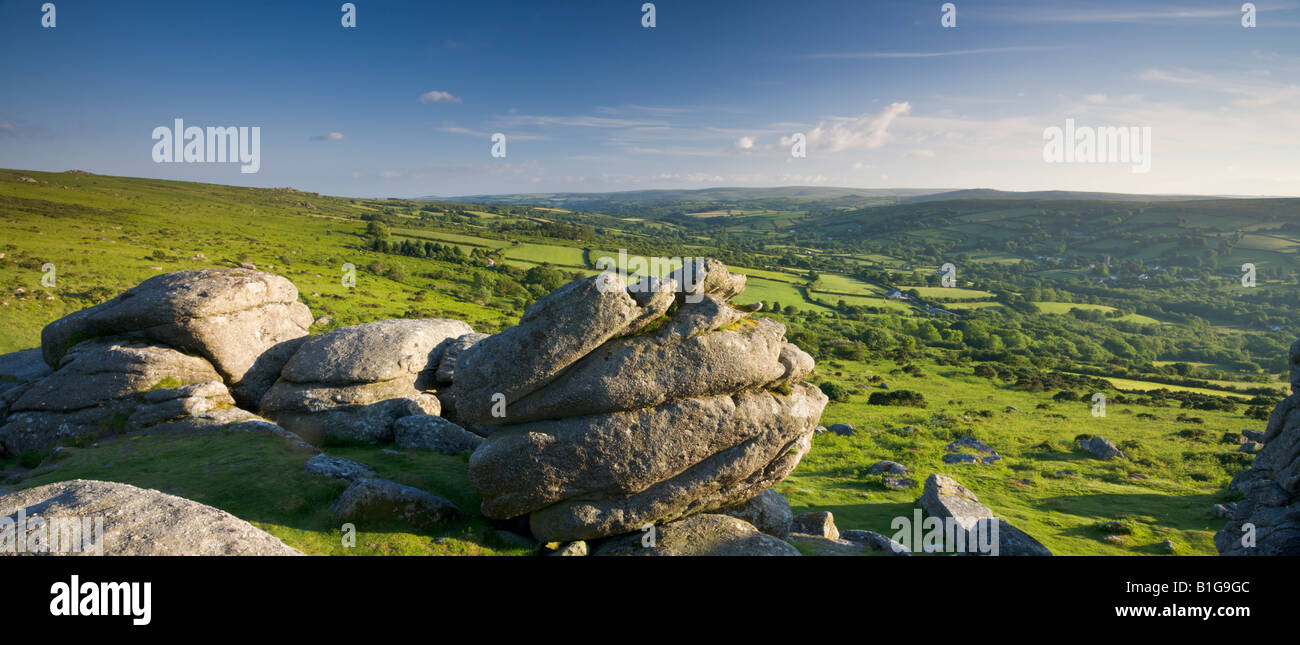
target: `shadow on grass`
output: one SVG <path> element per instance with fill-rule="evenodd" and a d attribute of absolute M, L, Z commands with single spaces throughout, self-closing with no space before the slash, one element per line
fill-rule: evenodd
<path fill-rule="evenodd" d="M 357 549 L 346 549 L 341 543 L 341 524 L 328 507 L 347 486 L 346 482 L 303 472 L 301 467 L 314 452 L 289 448 L 276 437 L 240 432 L 215 432 L 201 435 L 130 435 L 72 451 L 52 469 L 24 479 L 18 487 L 25 488 L 78 478 L 118 482 L 154 489 L 221 509 L 270 531 L 291 545 L 313 554 L 373 553 L 414 554 L 466 553 L 499 547 L 489 523 L 480 515 L 480 498 L 467 479 L 467 456 L 445 456 L 430 452 L 387 454 L 378 446 L 331 447 L 328 454 L 353 459 L 373 467 L 380 477 L 425 490 L 451 500 L 469 516 L 468 520 L 423 532 L 395 523 L 356 523 L 360 536 Z M 502 552 L 518 551 L 502 543 Z"/>

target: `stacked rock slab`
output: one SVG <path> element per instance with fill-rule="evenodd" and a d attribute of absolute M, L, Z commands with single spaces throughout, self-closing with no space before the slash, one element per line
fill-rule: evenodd
<path fill-rule="evenodd" d="M 1241 492 L 1245 496 L 1237 503 L 1232 519 L 1214 538 L 1215 546 L 1222 555 L 1300 555 L 1300 398 L 1300 340 L 1290 348 L 1290 375 L 1292 394 L 1277 405 L 1270 418 L 1263 439 L 1263 447 L 1256 455 L 1252 467 L 1238 474 L 1229 485 L 1231 489 Z"/>
<path fill-rule="evenodd" d="M 156 344 L 119 338 L 103 338 L 77 343 L 63 355 L 56 371 L 44 377 L 5 392 L 8 414 L 0 428 L 0 441 L 10 454 L 44 450 L 57 440 L 91 434 L 111 433 L 139 429 L 181 417 L 232 407 L 234 402 L 217 372 L 207 360 Z"/>
<path fill-rule="evenodd" d="M 71 346 L 84 339 L 114 335 L 143 337 L 179 350 L 199 353 L 213 365 L 240 404 L 252 409 L 305 335 L 313 319 L 307 306 L 297 301 L 297 287 L 283 277 L 246 269 L 202 269 L 158 275 L 104 303 L 72 313 L 46 326 L 42 332 L 42 353 L 49 366 L 57 366 Z"/>
<path fill-rule="evenodd" d="M 279 378 L 260 400 L 260 411 L 288 429 L 310 440 L 329 437 L 367 442 L 392 441 L 394 421 L 413 414 L 439 415 L 441 408 L 435 390 L 435 375 L 444 348 L 449 342 L 473 331 L 466 322 L 447 319 L 382 320 L 334 330 L 303 342 L 284 366 Z"/>
<path fill-rule="evenodd" d="M 783 339 L 784 326 L 768 319 L 749 320 L 727 302 L 743 290 L 745 276 L 730 274 L 719 261 L 696 260 L 665 279 L 644 279 L 631 287 L 611 272 L 576 281 L 537 301 L 515 326 L 463 350 L 457 362 L 454 394 L 459 420 L 495 428 L 470 458 L 470 480 L 483 496 L 483 513 L 493 519 L 528 517 L 533 535 L 543 542 L 591 539 L 635 531 L 650 523 L 660 523 L 734 506 L 755 497 L 785 477 L 809 449 L 811 436 L 828 398 L 817 388 L 800 382 L 814 367 L 811 357 Z"/>

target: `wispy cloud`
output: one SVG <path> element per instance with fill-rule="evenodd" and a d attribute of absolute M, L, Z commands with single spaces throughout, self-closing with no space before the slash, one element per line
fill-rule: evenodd
<path fill-rule="evenodd" d="M 811 60 L 842 60 L 927 58 L 939 57 L 1032 52 L 1065 49 L 1065 46 L 1010 46 L 1000 47 L 934 51 L 913 51 L 909 52 L 891 51 L 865 51 L 810 54 L 800 57 Z"/>
<path fill-rule="evenodd" d="M 311 139 L 321 141 L 340 141 L 346 138 L 342 133 L 336 132 L 331 132 L 326 134 L 313 136 Z"/>
<path fill-rule="evenodd" d="M 422 94 L 419 98 L 420 103 L 462 103 L 462 99 L 451 94 L 445 91 L 434 90 Z"/>

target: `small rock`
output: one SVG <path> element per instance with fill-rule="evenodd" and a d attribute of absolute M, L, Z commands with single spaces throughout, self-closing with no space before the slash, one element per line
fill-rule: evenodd
<path fill-rule="evenodd" d="M 942 462 L 950 464 L 972 464 L 983 463 L 980 458 L 974 455 L 959 453 L 951 453 L 943 455 Z"/>
<path fill-rule="evenodd" d="M 372 478 L 378 476 L 373 468 L 359 462 L 345 458 L 331 456 L 321 453 L 307 460 L 303 468 L 303 472 L 339 479 L 351 481 L 362 478 Z"/>
<path fill-rule="evenodd" d="M 382 521 L 398 520 L 420 529 L 428 529 L 465 519 L 464 513 L 450 501 L 426 491 L 383 479 L 363 478 L 355 481 L 331 504 L 330 509 L 339 519 Z"/>
<path fill-rule="evenodd" d="M 1263 443 L 1264 441 L 1265 432 L 1263 431 L 1248 429 L 1244 429 L 1240 433 L 1246 440 L 1259 443 Z"/>
<path fill-rule="evenodd" d="M 393 425 L 395 442 L 400 447 L 407 449 L 420 449 L 429 450 L 448 455 L 456 455 L 466 451 L 472 452 L 482 444 L 483 438 L 441 417 L 424 414 L 417 414 L 399 418 Z"/>
<path fill-rule="evenodd" d="M 1237 452 L 1248 453 L 1253 453 L 1257 452 L 1262 448 L 1262 444 L 1252 441 L 1248 441 L 1240 446 Z"/>
<path fill-rule="evenodd" d="M 998 453 L 990 447 L 974 437 L 968 435 L 948 444 L 945 449 L 952 452 L 958 451 L 964 448 L 969 448 L 988 455 L 996 456 Z"/>
<path fill-rule="evenodd" d="M 852 425 L 843 423 L 837 423 L 828 427 L 828 430 L 832 433 L 842 436 L 854 436 L 855 431 Z"/>
<path fill-rule="evenodd" d="M 1176 549 L 1174 544 L 1171 539 L 1166 539 L 1162 542 L 1161 546 L 1166 552 L 1170 553 L 1174 553 Z"/>
<path fill-rule="evenodd" d="M 909 470 L 901 464 L 893 461 L 884 460 L 875 463 L 868 469 L 868 474 L 873 475 L 888 474 L 892 475 L 905 476 L 909 474 Z"/>
<path fill-rule="evenodd" d="M 585 556 L 589 555 L 589 548 L 586 541 L 578 541 L 570 542 L 547 555 L 560 557 L 573 556 Z"/>
<path fill-rule="evenodd" d="M 894 555 L 907 556 L 913 555 L 911 551 L 901 544 L 875 531 L 869 530 L 850 529 L 842 532 L 841 539 L 864 545 L 874 551 L 882 552 Z"/>
<path fill-rule="evenodd" d="M 916 483 L 913 479 L 900 477 L 884 476 L 882 478 L 882 482 L 885 487 L 892 490 L 901 490 L 915 487 Z"/>
<path fill-rule="evenodd" d="M 795 517 L 791 526 L 791 532 L 837 540 L 841 536 L 834 522 L 833 513 L 825 512 L 810 512 L 801 514 Z"/>
<path fill-rule="evenodd" d="M 1211 507 L 1216 517 L 1231 519 L 1235 513 L 1236 507 L 1236 503 L 1231 503 L 1227 504 L 1216 504 Z"/>
<path fill-rule="evenodd" d="M 1093 455 L 1099 459 L 1106 460 L 1117 458 L 1124 459 L 1124 454 L 1117 448 L 1115 444 L 1099 436 L 1094 436 L 1087 442 L 1086 447 Z"/>

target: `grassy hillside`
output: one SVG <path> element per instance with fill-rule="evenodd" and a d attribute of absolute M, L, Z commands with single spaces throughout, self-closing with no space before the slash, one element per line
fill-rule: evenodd
<path fill-rule="evenodd" d="M 312 332 L 383 318 L 447 316 L 491 333 L 513 323 L 526 305 L 575 276 L 593 274 L 601 256 L 717 257 L 750 279 L 738 302 L 764 302 L 762 313 L 786 324 L 789 338 L 819 360 L 811 380 L 837 393 L 822 422 L 849 422 L 860 430 L 856 436 L 817 435 L 812 451 L 780 489 L 799 510 L 834 510 L 840 527 L 890 531 L 891 518 L 909 514 L 923 478 L 934 471 L 953 475 L 1009 520 L 1061 554 L 1149 554 L 1167 537 L 1184 554 L 1213 554 L 1210 537 L 1222 522 L 1209 513 L 1229 479 L 1251 459 L 1224 435 L 1255 427 L 1284 393 L 1285 350 L 1300 327 L 1296 266 L 1300 229 L 1293 200 L 1215 200 L 1150 204 L 1034 199 L 942 201 L 872 208 L 824 203 L 728 204 L 735 195 L 660 195 L 656 205 L 620 204 L 617 213 L 598 212 L 588 205 L 348 199 L 282 189 L 259 189 L 82 174 L 0 170 L 0 353 L 37 346 L 45 323 L 104 300 L 160 272 L 248 263 L 293 280 L 314 315 L 331 317 Z M 310 553 L 341 553 L 336 526 L 321 509 L 341 485 L 300 474 L 305 457 L 258 436 L 218 436 L 201 438 L 133 437 L 86 445 L 29 473 L 23 486 L 76 477 L 116 480 L 164 490 L 229 510 Z M 372 447 L 337 447 L 330 452 L 368 463 L 386 477 L 437 491 L 473 514 L 468 522 L 434 534 L 393 527 L 363 535 L 357 553 L 521 553 L 494 536 L 465 477 L 463 456 L 393 455 Z M 945 444 L 969 433 L 994 447 L 1004 458 L 992 465 L 947 465 Z M 891 492 L 865 470 L 882 458 L 907 464 L 919 488 Z M 1078 448 L 1078 436 L 1099 434 L 1119 444 L 1130 459 L 1100 463 Z M 1258 287 L 1246 290 L 1229 270 L 1244 257 L 1259 257 Z M 925 407 L 872 404 L 871 395 L 904 390 L 921 394 Z M 1105 417 L 1094 417 L 1084 398 L 1102 391 L 1112 400 Z M 937 268 L 948 261 L 958 265 L 958 287 L 941 287 Z M 354 288 L 341 283 L 348 264 L 357 271 Z M 42 286 L 46 264 L 54 265 L 54 286 Z M 1112 520 L 1126 527 L 1122 536 L 1100 526 Z"/>

